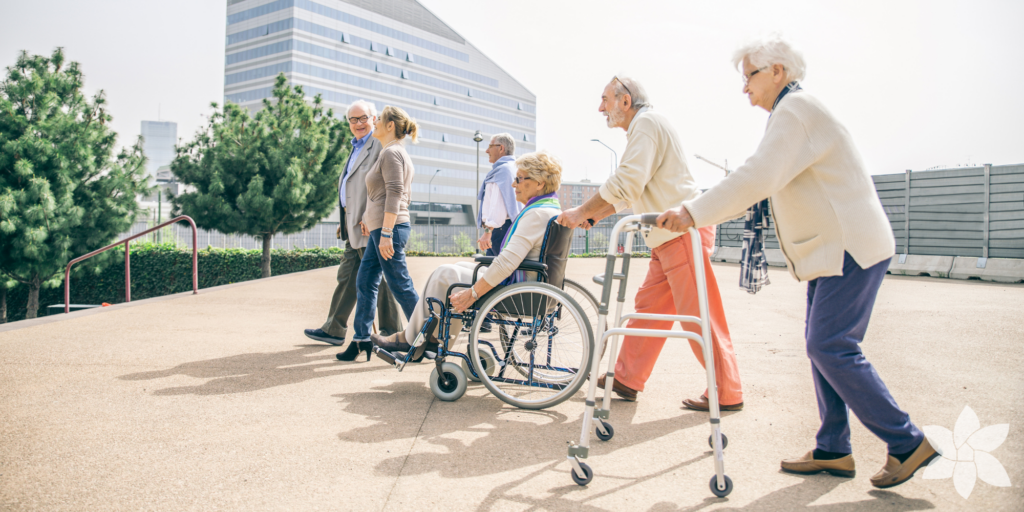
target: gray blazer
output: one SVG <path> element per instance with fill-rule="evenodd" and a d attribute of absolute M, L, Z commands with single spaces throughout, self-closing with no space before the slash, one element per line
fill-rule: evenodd
<path fill-rule="evenodd" d="M 366 208 L 368 195 L 365 180 L 367 174 L 377 161 L 382 147 L 379 141 L 371 136 L 360 152 L 349 173 L 339 178 L 339 197 L 340 195 L 341 179 L 346 181 L 346 200 L 347 208 L 341 210 L 342 236 L 354 249 L 361 249 L 367 247 L 368 237 L 363 236 L 358 224 Z"/>

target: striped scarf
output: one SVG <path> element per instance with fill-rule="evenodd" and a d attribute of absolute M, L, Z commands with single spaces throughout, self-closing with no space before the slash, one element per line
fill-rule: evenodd
<path fill-rule="evenodd" d="M 538 208 L 551 208 L 560 209 L 560 203 L 555 192 L 552 193 L 535 197 L 530 200 L 519 214 L 504 236 L 501 245 L 502 250 L 507 245 L 517 228 L 519 222 L 528 211 Z M 500 284 L 507 285 L 526 281 L 526 275 L 525 271 L 517 269 Z"/>

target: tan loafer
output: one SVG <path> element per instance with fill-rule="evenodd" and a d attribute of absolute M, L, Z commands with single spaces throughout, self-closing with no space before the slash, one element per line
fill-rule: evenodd
<path fill-rule="evenodd" d="M 851 454 L 841 458 L 832 460 L 817 460 L 813 458 L 813 450 L 808 452 L 803 457 L 783 460 L 781 463 L 781 469 L 786 472 L 805 475 L 826 472 L 832 475 L 836 476 L 852 478 L 856 475 L 854 459 Z"/>
<path fill-rule="evenodd" d="M 613 392 L 623 400 L 633 402 L 637 400 L 638 391 L 635 390 L 621 383 L 617 380 L 613 380 Z M 598 387 L 604 389 L 606 381 L 605 376 L 601 376 L 597 382 Z"/>
<path fill-rule="evenodd" d="M 683 406 L 693 410 L 702 411 L 709 411 L 709 403 L 708 399 L 705 395 L 701 395 L 698 399 L 683 399 Z M 744 403 L 742 402 L 737 404 L 727 405 L 720 404 L 719 407 L 720 411 L 739 411 L 743 409 Z"/>
<path fill-rule="evenodd" d="M 902 463 L 897 459 L 890 455 L 884 467 L 870 479 L 872 485 L 878 488 L 889 488 L 900 484 L 910 479 L 917 470 L 926 465 L 934 458 L 939 455 L 925 438 L 918 447 L 906 461 Z"/>

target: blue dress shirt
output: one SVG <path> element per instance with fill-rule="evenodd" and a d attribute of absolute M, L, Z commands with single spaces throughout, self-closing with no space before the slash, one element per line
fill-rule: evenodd
<path fill-rule="evenodd" d="M 373 131 L 372 129 L 367 135 L 360 139 L 353 139 L 352 142 L 353 149 L 346 166 L 345 171 L 341 179 L 341 184 L 339 190 L 339 194 L 340 202 L 343 208 L 347 207 L 346 202 L 346 189 L 347 177 L 353 165 L 355 164 L 362 149 L 372 135 Z"/>

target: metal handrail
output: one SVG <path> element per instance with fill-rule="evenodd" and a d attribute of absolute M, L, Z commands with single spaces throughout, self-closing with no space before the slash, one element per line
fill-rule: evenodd
<path fill-rule="evenodd" d="M 191 217 L 183 215 L 142 232 L 72 260 L 67 265 L 65 273 L 65 299 L 64 310 L 65 314 L 69 313 L 70 303 L 70 273 L 72 265 L 113 248 L 123 244 L 125 248 L 125 302 L 130 302 L 130 260 L 129 247 L 130 241 L 150 233 L 168 225 L 176 223 L 182 220 L 187 220 L 192 228 L 193 247 L 192 266 L 193 294 L 198 294 L 198 279 L 197 240 L 197 226 Z"/>

